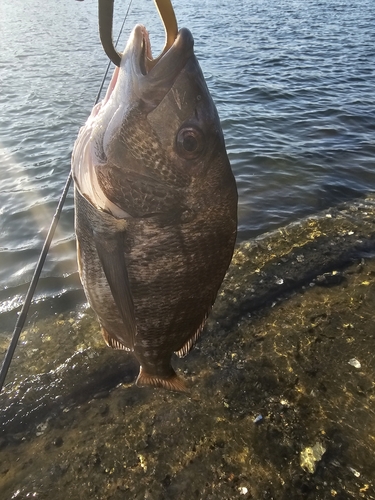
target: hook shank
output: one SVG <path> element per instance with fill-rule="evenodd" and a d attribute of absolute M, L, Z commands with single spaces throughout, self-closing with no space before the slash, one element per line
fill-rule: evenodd
<path fill-rule="evenodd" d="M 109 58 L 116 66 L 120 66 L 121 60 L 121 54 L 116 51 L 113 45 L 112 34 L 113 18 L 114 0 L 98 0 L 98 9 L 99 27 L 100 39 L 105 52 Z"/>

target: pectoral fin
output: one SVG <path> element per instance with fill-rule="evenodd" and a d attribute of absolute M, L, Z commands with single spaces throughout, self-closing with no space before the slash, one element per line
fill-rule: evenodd
<path fill-rule="evenodd" d="M 125 335 L 127 341 L 127 345 L 133 350 L 135 341 L 136 329 L 134 306 L 124 254 L 123 233 L 117 232 L 111 235 L 107 233 L 98 232 L 94 232 L 94 238 L 95 244 L 100 261 L 111 291 L 113 298 L 122 318 L 124 326 L 124 332 L 118 332 L 119 335 Z"/>

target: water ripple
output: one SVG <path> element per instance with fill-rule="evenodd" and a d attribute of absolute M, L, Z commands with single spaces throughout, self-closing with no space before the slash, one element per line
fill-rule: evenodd
<path fill-rule="evenodd" d="M 327 0 L 321 3 L 314 0 L 262 0 L 229 2 L 217 0 L 213 11 L 211 0 L 175 0 L 174 5 L 179 24 L 190 28 L 195 38 L 195 48 L 211 92 L 219 110 L 229 155 L 239 188 L 239 241 L 282 225 L 307 214 L 375 188 L 375 98 L 375 3 L 371 0 Z M 0 166 L 2 174 L 0 184 L 0 291 L 22 286 L 29 280 L 60 194 L 70 169 L 70 154 L 77 132 L 91 110 L 106 64 L 106 58 L 97 39 L 96 2 L 54 2 L 53 8 L 47 9 L 43 0 L 2 0 L 0 8 L 2 21 L 0 33 L 0 112 Z M 45 267 L 46 279 L 42 282 L 47 294 L 54 280 L 62 280 L 76 271 L 73 225 L 73 197 L 70 191 L 52 250 Z M 162 49 L 164 36 L 163 30 L 148 0 L 139 0 L 130 12 L 124 39 L 136 22 L 144 22 L 150 31 L 154 54 Z M 127 7 L 126 1 L 117 10 L 115 33 L 119 27 Z M 11 297 L 6 296 L 7 304 L 13 304 Z"/>

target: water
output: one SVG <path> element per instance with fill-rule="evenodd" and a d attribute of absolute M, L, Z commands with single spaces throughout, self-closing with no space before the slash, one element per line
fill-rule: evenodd
<path fill-rule="evenodd" d="M 179 25 L 189 27 L 195 38 L 196 51 L 221 118 L 229 155 L 239 188 L 239 242 L 308 214 L 373 189 L 375 184 L 374 154 L 375 112 L 375 3 L 371 0 L 237 1 L 235 5 L 227 1 L 175 0 L 174 5 Z M 107 62 L 97 36 L 96 2 L 21 0 L 2 0 L 0 6 L 1 29 L 0 34 L 0 170 L 0 295 L 2 326 L 10 330 L 30 279 L 58 199 L 69 172 L 71 149 L 78 131 L 92 108 Z M 77 272 L 73 226 L 73 198 L 70 192 L 36 295 L 40 310 L 48 314 L 58 305 L 55 298 L 71 294 L 80 289 Z M 155 54 L 161 50 L 164 34 L 151 0 L 133 0 L 120 46 L 124 45 L 130 30 L 136 22 L 142 22 L 150 29 Z M 129 2 L 117 2 L 114 32 L 118 32 Z"/>

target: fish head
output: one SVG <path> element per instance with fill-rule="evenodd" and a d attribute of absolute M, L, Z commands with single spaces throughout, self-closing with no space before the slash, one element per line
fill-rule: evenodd
<path fill-rule="evenodd" d="M 194 52 L 194 40 L 189 30 L 184 28 L 179 31 L 175 41 L 168 51 L 156 60 L 152 60 L 150 39 L 146 28 L 138 24 L 133 30 L 122 55 L 120 67 L 116 68 L 104 100 L 94 108 L 84 128 L 90 139 L 90 151 L 83 154 L 79 135 L 73 156 L 85 156 L 84 162 L 73 160 L 73 174 L 79 189 L 98 208 L 109 211 L 117 217 L 140 216 L 176 210 L 183 198 L 186 206 L 189 189 L 195 190 L 190 202 L 196 204 L 201 190 L 204 196 L 202 182 L 209 182 L 214 190 L 221 184 L 234 184 L 218 115 Z M 205 196 L 209 186 L 205 185 Z"/>
<path fill-rule="evenodd" d="M 103 146 L 106 153 L 108 153 L 108 145 L 114 138 L 120 127 L 126 122 L 130 112 L 136 108 L 144 113 L 148 114 L 158 106 L 172 87 L 174 82 L 187 62 L 194 53 L 193 48 L 194 43 L 191 33 L 185 29 L 180 30 L 173 46 L 158 60 L 157 64 L 152 60 L 151 45 L 148 33 L 145 27 L 141 25 L 136 25 L 130 35 L 121 59 L 120 67 L 116 68 L 105 97 L 98 107 L 100 111 L 100 120 L 105 132 L 103 139 Z"/>

